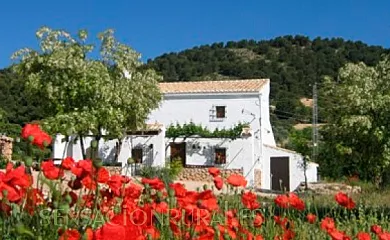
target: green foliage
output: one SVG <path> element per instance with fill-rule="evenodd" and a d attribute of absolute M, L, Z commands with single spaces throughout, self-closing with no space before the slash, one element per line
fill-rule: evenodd
<path fill-rule="evenodd" d="M 67 32 L 43 27 L 37 33 L 40 49 L 34 50 L 25 48 L 14 53 L 13 58 L 18 60 L 17 64 L 12 68 L 26 81 L 25 85 L 29 95 L 45 99 L 40 103 L 46 111 L 55 113 L 55 115 L 45 115 L 45 124 L 52 133 L 62 133 L 66 135 L 73 133 L 82 134 L 91 133 L 101 136 L 103 128 L 107 134 L 120 137 L 127 130 L 133 130 L 143 125 L 146 118 L 151 110 L 157 107 L 161 97 L 157 84 L 159 78 L 154 71 L 143 67 L 139 54 L 125 45 L 120 43 L 114 38 L 112 29 L 99 34 L 100 61 L 89 57 L 97 46 L 87 43 L 87 31 L 81 30 L 75 38 Z"/>
<path fill-rule="evenodd" d="M 0 155 L 0 169 L 5 169 L 8 161 L 3 157 L 5 156 Z"/>
<path fill-rule="evenodd" d="M 311 147 L 312 141 L 312 128 L 305 128 L 301 130 L 292 129 L 291 131 L 290 131 L 287 144 L 283 147 L 296 151 L 304 156 L 310 156 L 312 151 Z"/>
<path fill-rule="evenodd" d="M 329 123 L 324 130 L 324 139 L 327 143 L 328 151 L 333 151 L 332 157 L 337 157 L 339 166 L 337 171 L 345 175 L 358 175 L 361 180 L 370 180 L 377 184 L 382 183 L 384 173 L 390 169 L 390 129 L 387 127 L 390 120 L 390 110 L 388 107 L 390 104 L 390 60 L 386 58 L 373 67 L 370 67 L 363 63 L 355 64 L 348 64 L 340 70 L 339 77 L 339 82 L 337 85 L 332 79 L 327 78 L 326 87 L 324 90 L 324 95 L 338 103 L 328 109 L 329 115 Z M 329 159 L 325 164 L 332 163 Z"/>
<path fill-rule="evenodd" d="M 229 129 L 216 129 L 213 131 L 208 130 L 207 128 L 196 124 L 192 122 L 185 124 L 181 125 L 177 123 L 176 125 L 170 125 L 166 130 L 166 137 L 171 138 L 186 137 L 197 136 L 205 138 L 227 138 L 234 139 L 239 138 L 242 132 L 243 126 L 245 128 L 248 124 L 240 123 L 233 127 Z"/>
<path fill-rule="evenodd" d="M 179 158 L 174 158 L 176 159 L 172 159 L 172 161 L 169 161 L 169 168 L 173 177 L 176 178 L 181 171 L 182 171 L 183 167 L 182 160 Z"/>
<path fill-rule="evenodd" d="M 288 119 L 295 122 L 311 122 L 311 112 L 309 108 L 303 108 L 298 99 L 305 97 L 312 98 L 312 86 L 313 82 L 322 83 L 324 75 L 336 79 L 339 69 L 347 63 L 357 63 L 362 61 L 369 66 L 373 66 L 378 63 L 382 55 L 390 52 L 389 50 L 376 46 L 369 46 L 361 42 L 346 41 L 340 38 L 324 39 L 320 38 L 310 39 L 304 36 L 296 36 L 283 36 L 268 40 L 257 41 L 253 40 L 231 41 L 224 43 L 216 43 L 192 48 L 176 53 L 165 54 L 148 61 L 148 65 L 163 75 L 165 81 L 213 80 L 224 79 L 271 78 L 271 96 L 272 103 L 276 108 L 272 115 L 272 123 L 277 141 L 281 143 L 285 140 L 292 124 L 284 120 Z M 325 98 L 319 100 L 319 121 L 327 121 L 328 116 L 325 109 L 336 103 Z"/>

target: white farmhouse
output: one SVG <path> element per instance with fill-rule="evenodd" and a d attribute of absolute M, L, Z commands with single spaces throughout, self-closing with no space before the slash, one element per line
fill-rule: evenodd
<path fill-rule="evenodd" d="M 207 81 L 187 82 L 160 83 L 159 87 L 163 95 L 163 100 L 158 108 L 151 113 L 147 121 L 147 128 L 125 138 L 118 159 L 123 167 L 127 166 L 127 158 L 132 157 L 139 165 L 164 166 L 166 159 L 180 157 L 187 171 L 193 172 L 209 166 L 215 166 L 232 171 L 238 171 L 246 177 L 250 186 L 263 189 L 294 191 L 304 179 L 304 171 L 302 165 L 302 156 L 295 152 L 277 147 L 275 141 L 270 121 L 269 103 L 270 81 L 266 79 L 246 80 Z M 240 123 L 248 123 L 249 127 L 244 129 L 241 137 L 237 139 L 191 137 L 171 139 L 165 136 L 165 130 L 172 124 L 185 124 L 190 122 L 203 126 L 210 130 L 231 128 Z M 82 159 L 80 144 L 76 143 L 67 144 L 62 141 L 63 136 L 57 136 L 53 150 L 53 158 L 61 159 L 65 156 L 72 156 L 77 159 Z M 112 161 L 117 144 L 117 140 L 101 141 L 98 155 L 106 161 Z M 306 171 L 309 183 L 317 181 L 317 164 L 309 163 Z M 89 147 L 92 137 L 84 139 L 84 145 Z M 134 174 L 127 168 L 124 174 Z"/>
<path fill-rule="evenodd" d="M 229 128 L 241 122 L 249 123 L 253 135 L 251 139 L 240 139 L 223 144 L 211 143 L 218 140 L 212 139 L 197 140 L 208 144 L 206 150 L 212 145 L 211 154 L 193 154 L 193 147 L 183 144 L 170 144 L 170 148 L 167 148 L 167 155 L 172 155 L 171 151 L 181 154 L 185 165 L 214 165 L 216 154 L 226 154 L 226 163 L 221 167 L 232 168 L 241 167 L 249 183 L 265 189 L 279 190 L 283 188 L 287 190 L 294 190 L 304 179 L 302 164 L 302 156 L 294 152 L 277 147 L 275 141 L 270 121 L 269 103 L 270 83 L 269 79 L 255 79 L 249 80 L 206 81 L 186 82 L 160 83 L 160 88 L 163 95 L 163 100 L 159 108 L 152 112 L 149 118 L 149 122 L 157 122 L 167 126 L 178 123 L 182 124 L 192 122 L 206 127 L 211 130 Z M 317 181 L 317 165 L 310 163 L 307 171 L 308 181 Z"/>

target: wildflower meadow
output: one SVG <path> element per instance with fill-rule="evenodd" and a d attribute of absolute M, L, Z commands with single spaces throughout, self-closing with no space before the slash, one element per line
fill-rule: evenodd
<path fill-rule="evenodd" d="M 1 200 L 0 211 L 0 239 L 42 239 L 79 240 L 84 239 L 93 240 L 122 239 L 126 240 L 157 239 L 195 239 L 199 240 L 214 239 L 255 239 L 333 239 L 337 240 L 356 239 L 362 240 L 375 239 L 385 240 L 390 238 L 390 218 L 380 209 L 374 209 L 354 201 L 347 193 L 339 192 L 333 198 L 333 203 L 327 208 L 311 204 L 310 199 L 304 199 L 296 193 L 280 194 L 271 200 L 266 200 L 260 197 L 253 191 L 246 189 L 247 183 L 244 177 L 239 175 L 222 176 L 218 168 L 210 168 L 209 173 L 214 177 L 214 186 L 210 188 L 206 187 L 197 191 L 190 191 L 181 183 L 166 184 L 159 178 L 147 178 L 135 179 L 117 174 L 111 175 L 99 159 L 85 159 L 76 161 L 69 157 L 63 159 L 60 165 L 55 165 L 52 160 L 41 161 L 38 176 L 34 182 L 31 158 L 26 157 L 24 162 L 7 163 L 5 172 L 0 172 L 0 196 Z M 22 129 L 21 137 L 31 145 L 37 146 L 43 150 L 51 144 L 52 138 L 36 124 L 28 124 Z M 72 179 L 64 178 L 68 174 Z"/>

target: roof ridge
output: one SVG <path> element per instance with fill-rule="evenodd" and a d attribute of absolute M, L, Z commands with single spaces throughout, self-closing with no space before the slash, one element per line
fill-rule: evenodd
<path fill-rule="evenodd" d="M 257 92 L 261 90 L 265 84 L 269 83 L 270 79 L 237 79 L 235 80 L 218 80 L 196 81 L 192 81 L 170 82 L 165 82 L 159 83 L 160 88 L 161 92 L 166 93 L 217 93 L 240 92 Z"/>

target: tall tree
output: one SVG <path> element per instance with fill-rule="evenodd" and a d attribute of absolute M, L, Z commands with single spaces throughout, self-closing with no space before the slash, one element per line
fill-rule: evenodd
<path fill-rule="evenodd" d="M 329 124 L 326 129 L 325 141 L 331 143 L 337 155 L 332 161 L 338 161 L 338 165 L 342 166 L 341 172 L 344 174 L 357 174 L 363 179 L 370 180 L 379 185 L 382 181 L 383 174 L 389 169 L 390 163 L 390 129 L 389 125 L 390 119 L 390 63 L 389 58 L 386 58 L 373 67 L 368 66 L 363 63 L 353 64 L 348 64 L 340 70 L 337 84 L 333 79 L 326 78 L 326 87 L 324 91 L 327 97 L 335 102 L 329 110 Z"/>
<path fill-rule="evenodd" d="M 52 116 L 44 119 L 44 123 L 52 133 L 60 133 L 68 135 L 77 133 L 81 139 L 87 134 L 91 133 L 98 136 L 98 141 L 103 133 L 117 137 L 121 137 L 126 130 L 133 130 L 142 125 L 150 111 L 156 107 L 161 99 L 157 84 L 159 78 L 153 70 L 145 70 L 141 69 L 140 55 L 130 48 L 117 42 L 113 35 L 113 30 L 108 30 L 99 35 L 100 43 L 100 59 L 90 58 L 96 46 L 87 42 L 87 32 L 81 29 L 75 37 L 65 31 L 52 29 L 44 27 L 37 31 L 40 50 L 22 49 L 16 52 L 12 57 L 20 61 L 14 66 L 14 70 L 26 80 L 25 84 L 31 96 L 39 96 L 46 112 L 56 113 Z M 85 148 L 81 140 L 83 151 L 85 156 Z"/>

